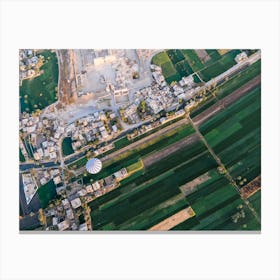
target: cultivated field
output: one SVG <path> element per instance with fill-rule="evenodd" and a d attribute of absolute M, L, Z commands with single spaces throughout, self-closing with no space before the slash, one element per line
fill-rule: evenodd
<path fill-rule="evenodd" d="M 187 125 L 181 132 L 181 136 L 171 135 L 162 138 L 153 143 L 146 142 L 146 145 L 125 154 L 118 160 L 105 167 L 100 176 L 109 175 L 121 168 L 127 166 L 136 170 L 132 175 L 121 181 L 118 188 L 98 198 L 90 203 L 93 230 L 145 230 L 149 229 L 164 230 L 260 230 L 260 224 L 252 210 L 241 197 L 237 188 L 222 174 L 218 170 L 218 164 L 201 141 L 195 132 L 182 133 Z M 236 92 L 238 97 L 229 103 L 222 109 L 202 123 L 199 128 L 208 143 L 221 160 L 240 189 L 260 174 L 260 94 L 259 77 L 257 77 L 258 83 L 252 87 L 246 87 L 243 96 Z M 250 205 L 260 218 L 260 191 L 251 196 L 249 201 Z M 182 214 L 190 206 L 194 214 L 187 218 Z M 135 168 L 140 166 L 139 159 L 142 159 L 141 168 Z"/>
<path fill-rule="evenodd" d="M 172 129 L 165 129 L 155 132 L 156 138 L 153 133 L 131 143 L 126 139 L 122 139 L 117 142 L 118 150 L 107 156 L 103 171 L 94 177 L 85 176 L 85 182 L 102 178 L 109 175 L 123 167 L 127 167 L 131 175 L 120 182 L 119 187 L 90 203 L 93 230 L 249 230 L 260 230 L 260 191 L 255 191 L 248 199 L 240 196 L 241 189 L 260 175 L 260 91 L 260 62 L 257 62 L 218 86 L 214 97 L 201 106 L 191 115 L 200 132 L 196 132 L 189 124 L 178 124 Z M 234 58 L 240 51 L 232 50 L 226 51 L 206 50 L 201 52 L 186 50 L 169 50 L 156 55 L 153 59 L 153 63 L 160 65 L 169 65 L 168 73 L 169 77 L 183 73 L 191 74 L 198 71 L 205 80 L 219 74 L 235 64 Z M 186 63 L 185 70 L 179 68 Z M 186 209 L 192 209 L 188 216 Z M 222 162 L 222 167 L 217 159 Z"/>
<path fill-rule="evenodd" d="M 217 50 L 191 50 L 168 50 L 160 53 L 154 56 L 151 63 L 161 66 L 163 74 L 166 80 L 169 84 L 175 81 L 175 82 L 181 80 L 181 78 L 191 75 L 194 73 L 198 73 L 199 75 L 194 74 L 195 82 L 200 82 L 198 76 L 202 78 L 202 80 L 206 82 L 224 72 L 234 65 L 236 64 L 235 59 L 236 55 L 240 53 L 240 50 L 230 50 L 219 53 Z"/>

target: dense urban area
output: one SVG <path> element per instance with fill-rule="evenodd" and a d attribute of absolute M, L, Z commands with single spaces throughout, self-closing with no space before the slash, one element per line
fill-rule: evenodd
<path fill-rule="evenodd" d="M 261 227 L 261 51 L 253 49 L 122 49 L 59 49 L 55 50 L 29 49 L 19 49 L 19 56 L 19 219 L 19 230 L 52 231 L 138 230 L 162 231 L 173 230 L 250 230 L 259 231 Z"/>

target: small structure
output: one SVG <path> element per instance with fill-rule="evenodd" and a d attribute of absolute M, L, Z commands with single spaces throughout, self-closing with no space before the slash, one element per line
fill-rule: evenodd
<path fill-rule="evenodd" d="M 75 209 L 81 206 L 81 202 L 80 198 L 76 198 L 72 200 L 71 203 L 72 207 Z"/>

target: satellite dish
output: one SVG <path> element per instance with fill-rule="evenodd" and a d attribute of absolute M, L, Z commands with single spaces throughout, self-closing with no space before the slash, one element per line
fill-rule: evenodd
<path fill-rule="evenodd" d="M 87 172 L 89 172 L 91 174 L 96 174 L 100 172 L 102 168 L 102 162 L 97 158 L 93 158 L 89 160 L 88 160 L 86 164 L 86 168 Z"/>

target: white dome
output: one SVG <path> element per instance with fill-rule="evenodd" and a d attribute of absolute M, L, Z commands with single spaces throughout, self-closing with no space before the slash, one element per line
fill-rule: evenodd
<path fill-rule="evenodd" d="M 92 174 L 96 174 L 101 171 L 102 167 L 102 162 L 97 158 L 93 158 L 89 160 L 88 161 L 86 164 L 86 169 L 88 172 Z"/>

